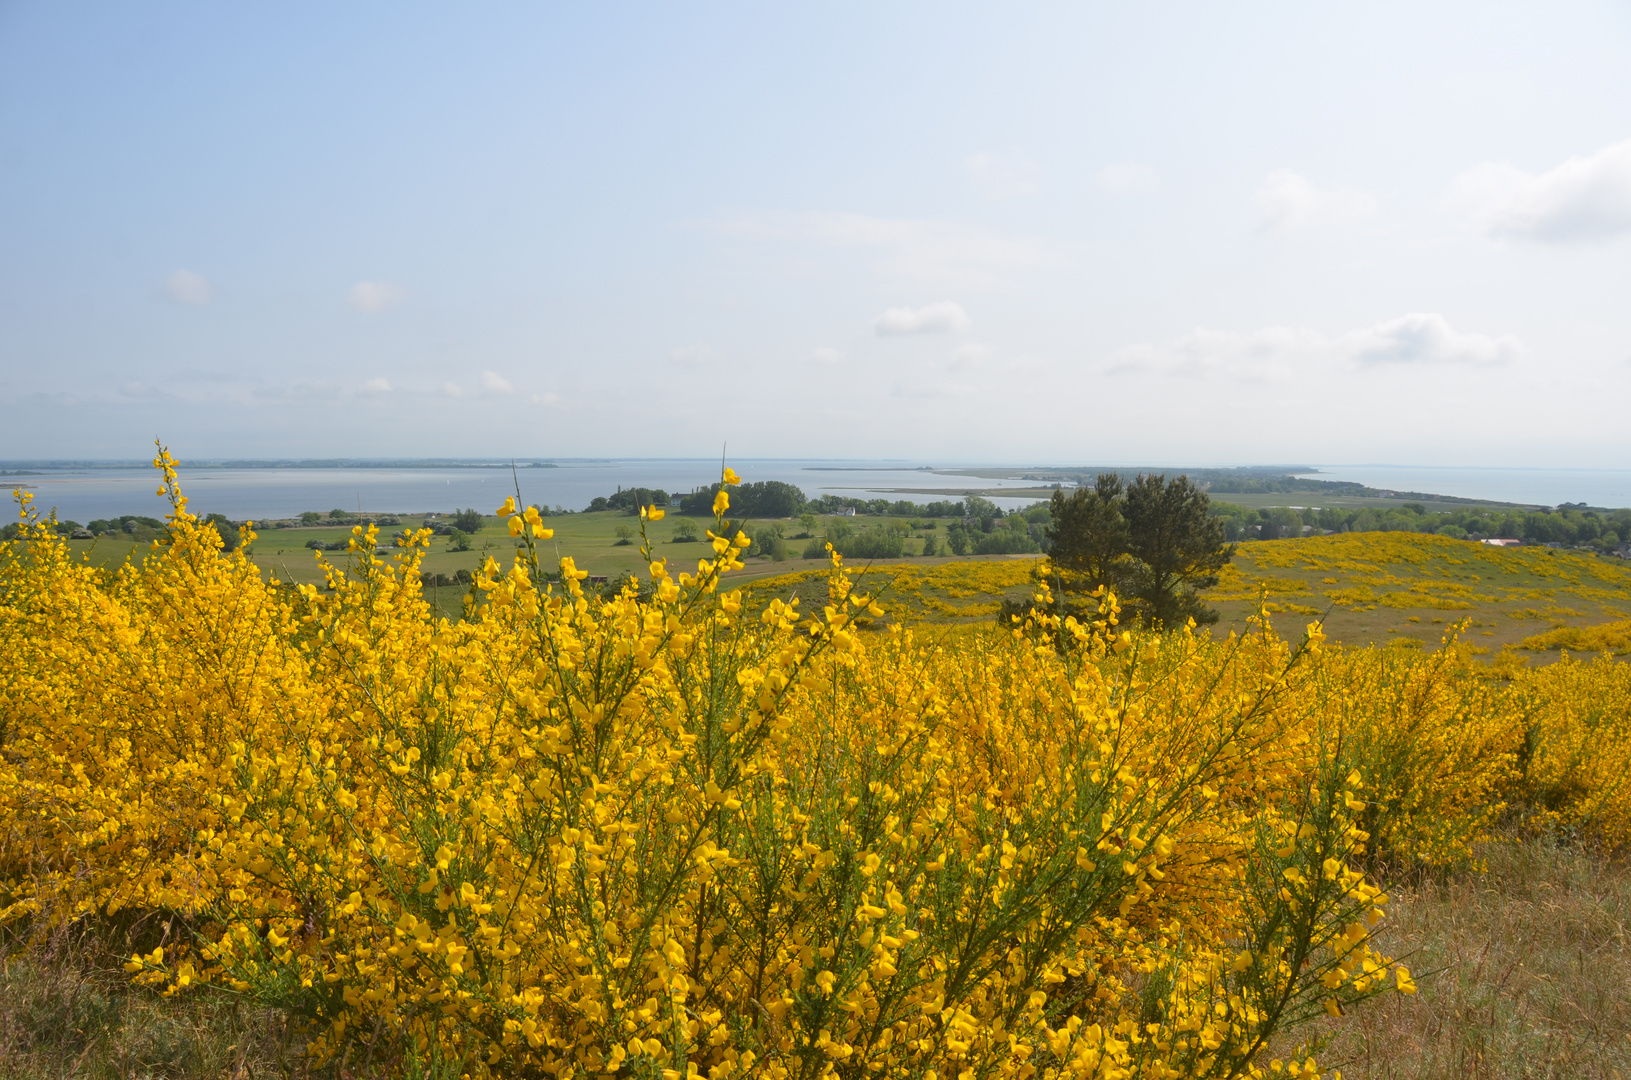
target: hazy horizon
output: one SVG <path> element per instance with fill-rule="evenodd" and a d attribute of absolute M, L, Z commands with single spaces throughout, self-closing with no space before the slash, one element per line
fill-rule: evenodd
<path fill-rule="evenodd" d="M 182 458 L 677 458 L 811 459 L 1116 464 L 1398 462 L 1400 467 L 1621 468 L 1631 464 L 1631 303 L 1631 95 L 1624 90 L 1631 8 L 1593 3 L 1114 8 L 1109 6 L 841 5 L 812 9 L 384 5 L 93 5 L 0 7 L 0 459 L 142 459 L 156 433 Z"/>

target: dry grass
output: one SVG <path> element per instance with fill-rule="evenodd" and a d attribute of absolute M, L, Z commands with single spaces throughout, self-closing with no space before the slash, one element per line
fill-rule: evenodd
<path fill-rule="evenodd" d="M 178 1002 L 135 987 L 97 942 L 65 933 L 0 961 L 0 1077 L 4 1080 L 157 1080 L 230 1080 L 298 1075 L 298 1061 L 280 1020 L 264 1009 L 244 1008 L 199 995 Z"/>
<path fill-rule="evenodd" d="M 1392 1078 L 1631 1078 L 1631 870 L 1628 864 L 1541 838 L 1486 845 L 1487 873 L 1466 872 L 1396 890 L 1387 946 L 1396 955 L 1408 954 L 1422 990 L 1414 997 L 1390 994 L 1366 1004 L 1338 1024 L 1323 1025 L 1332 1039 L 1316 1056 L 1321 1066 L 1339 1068 L 1349 1080 Z"/>

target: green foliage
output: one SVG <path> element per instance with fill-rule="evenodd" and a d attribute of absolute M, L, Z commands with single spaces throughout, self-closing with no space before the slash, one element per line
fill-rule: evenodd
<path fill-rule="evenodd" d="M 455 552 L 465 552 L 471 550 L 470 536 L 461 529 L 454 529 L 449 535 L 450 541 L 448 550 Z"/>
<path fill-rule="evenodd" d="M 1600 550 L 1614 550 L 1631 531 L 1631 509 L 1601 511 L 1570 504 L 1553 509 L 1531 510 L 1477 507 L 1449 512 L 1429 510 L 1422 502 L 1406 501 L 1395 506 L 1331 507 L 1298 511 L 1288 508 L 1251 509 L 1228 503 L 1213 503 L 1212 514 L 1222 522 L 1227 540 L 1291 538 L 1309 532 L 1423 532 L 1476 541 L 1491 538 L 1521 539 L 1525 542 L 1591 547 Z"/>
<path fill-rule="evenodd" d="M 964 517 L 989 521 L 1001 517 L 1003 512 L 994 502 L 976 495 L 970 495 L 964 499 Z"/>
<path fill-rule="evenodd" d="M 902 557 L 904 550 L 904 536 L 899 530 L 883 526 L 874 526 L 858 530 L 834 542 L 834 546 L 845 558 L 866 560 Z"/>
<path fill-rule="evenodd" d="M 1197 591 L 1217 585 L 1219 570 L 1228 563 L 1235 550 L 1225 542 L 1223 526 L 1209 515 L 1209 497 L 1184 475 L 1169 480 L 1158 474 L 1142 475 L 1128 486 L 1122 509 L 1128 528 L 1128 551 L 1139 565 L 1133 594 L 1154 626 L 1175 628 L 1189 618 L 1203 624 L 1217 621 L 1217 614 L 1200 602 Z"/>
<path fill-rule="evenodd" d="M 1089 593 L 1102 586 L 1123 594 L 1134 572 L 1129 555 L 1127 526 L 1120 510 L 1125 488 L 1119 474 L 1106 472 L 1099 475 L 1093 487 L 1078 487 L 1068 497 L 1060 490 L 1055 491 L 1050 502 L 1051 525 L 1047 529 L 1050 558 L 1055 565 L 1072 576 L 1074 591 Z"/>
<path fill-rule="evenodd" d="M 347 511 L 339 508 L 333 508 L 329 513 L 329 519 L 338 521 L 346 519 L 350 516 Z"/>
<path fill-rule="evenodd" d="M 85 527 L 94 534 L 98 534 L 124 532 L 134 534 L 138 528 L 157 529 L 163 528 L 163 523 L 156 518 L 136 515 L 125 515 L 117 518 L 91 520 Z M 66 522 L 62 524 L 72 527 L 77 527 L 77 523 Z"/>
<path fill-rule="evenodd" d="M 473 534 L 479 531 L 483 525 L 483 516 L 480 511 L 472 508 L 457 510 L 452 520 L 453 527 L 460 532 L 467 534 Z"/>
<path fill-rule="evenodd" d="M 1050 556 L 1059 573 L 1060 603 L 1075 611 L 1068 594 L 1090 594 L 1102 586 L 1116 592 L 1154 627 L 1173 627 L 1190 618 L 1201 624 L 1216 622 L 1218 615 L 1200 602 L 1198 591 L 1218 584 L 1218 572 L 1232 556 L 1234 549 L 1226 544 L 1226 523 L 1210 513 L 1209 498 L 1185 476 L 1141 475 L 1125 486 L 1118 473 L 1101 473 L 1092 488 L 1080 487 L 1068 496 L 1056 490 L 1050 504 Z"/>
<path fill-rule="evenodd" d="M 922 504 L 908 500 L 864 499 L 831 495 L 826 495 L 809 502 L 810 508 L 824 514 L 832 514 L 851 508 L 859 515 L 889 515 L 905 517 L 958 518 L 965 516 L 966 510 L 964 502 L 938 501 Z M 979 500 L 989 506 L 993 505 L 983 500 Z"/>
<path fill-rule="evenodd" d="M 997 520 L 990 531 L 974 535 L 973 552 L 979 555 L 1027 554 L 1041 552 L 1041 545 L 1037 536 L 1033 535 L 1024 517 L 1016 514 Z"/>
<path fill-rule="evenodd" d="M 300 514 L 300 520 L 303 525 L 312 526 L 320 524 L 323 519 L 323 513 L 315 511 L 308 511 Z"/>
<path fill-rule="evenodd" d="M 215 529 L 222 540 L 223 550 L 229 552 L 235 550 L 239 543 L 239 536 L 237 528 L 222 515 L 217 512 L 207 515 L 206 522 Z"/>
<path fill-rule="evenodd" d="M 642 506 L 668 507 L 671 495 L 662 489 L 634 487 L 627 489 L 620 488 L 611 496 L 600 496 L 593 499 L 587 508 L 588 512 L 611 510 L 618 510 L 630 515 L 637 514 Z"/>
<path fill-rule="evenodd" d="M 808 502 L 802 490 L 791 484 L 779 481 L 761 481 L 731 486 L 729 493 L 731 514 L 751 518 L 785 518 L 796 517 L 804 513 Z M 722 486 L 717 482 L 705 488 L 697 490 L 681 499 L 681 513 L 712 516 L 713 499 Z"/>

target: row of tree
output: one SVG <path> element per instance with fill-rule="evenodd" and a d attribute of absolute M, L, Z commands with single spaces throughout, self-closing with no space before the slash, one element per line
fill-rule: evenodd
<path fill-rule="evenodd" d="M 1511 538 L 1533 543 L 1550 543 L 1611 549 L 1631 539 L 1631 509 L 1600 511 L 1568 505 L 1552 510 L 1470 508 L 1447 513 L 1430 511 L 1423 503 L 1411 501 L 1394 506 L 1379 507 L 1300 509 L 1286 507 L 1251 509 L 1227 503 L 1215 503 L 1213 511 L 1224 523 L 1229 540 L 1286 538 L 1314 531 L 1335 532 L 1405 531 L 1434 533 L 1460 539 Z"/>
<path fill-rule="evenodd" d="M 805 511 L 809 501 L 797 486 L 780 481 L 760 481 L 730 486 L 729 493 L 731 514 L 755 519 L 796 517 Z M 711 515 L 715 496 L 723 485 L 717 482 L 681 497 L 681 513 L 697 515 Z"/>
<path fill-rule="evenodd" d="M 798 517 L 802 514 L 832 515 L 852 511 L 857 515 L 929 518 L 1001 517 L 1003 512 L 988 500 L 973 495 L 961 500 L 938 500 L 922 503 L 910 500 L 866 499 L 828 494 L 812 499 L 795 485 L 780 481 L 763 481 L 733 485 L 729 490 L 732 513 L 758 519 Z M 631 515 L 644 505 L 670 506 L 674 498 L 664 489 L 636 487 L 594 498 L 586 508 L 587 512 L 618 510 Z M 678 497 L 680 514 L 711 516 L 714 497 L 723 485 L 715 483 Z"/>

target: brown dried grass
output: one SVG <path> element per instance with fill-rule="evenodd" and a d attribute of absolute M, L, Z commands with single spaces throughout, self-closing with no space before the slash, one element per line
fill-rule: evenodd
<path fill-rule="evenodd" d="M 1316 1054 L 1322 1068 L 1339 1068 L 1348 1080 L 1382 1080 L 1472 1078 L 1588 1080 L 1631 1077 L 1631 867 L 1624 861 L 1544 837 L 1486 844 L 1480 854 L 1487 862 L 1487 872 L 1464 871 L 1395 889 L 1384 950 L 1408 959 L 1421 991 L 1411 998 L 1391 992 L 1357 1009 L 1342 1021 L 1319 1024 L 1329 1041 Z"/>

